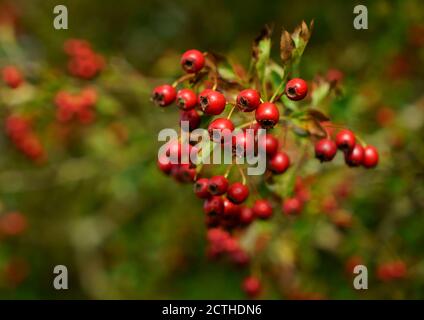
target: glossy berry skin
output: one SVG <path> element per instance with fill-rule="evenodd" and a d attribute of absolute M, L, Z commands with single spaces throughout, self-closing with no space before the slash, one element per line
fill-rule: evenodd
<path fill-rule="evenodd" d="M 379 155 L 377 149 L 373 146 L 366 146 L 364 149 L 364 157 L 362 163 L 362 165 L 366 168 L 372 168 L 376 167 L 379 161 Z"/>
<path fill-rule="evenodd" d="M 364 148 L 359 144 L 355 144 L 354 148 L 349 152 L 345 152 L 345 162 L 348 166 L 352 167 L 356 167 L 361 165 L 363 161 L 364 155 Z"/>
<path fill-rule="evenodd" d="M 193 186 L 195 195 L 199 198 L 202 199 L 208 199 L 211 195 L 208 190 L 208 184 L 209 180 L 206 178 L 200 178 L 195 182 Z"/>
<path fill-rule="evenodd" d="M 168 175 L 169 173 L 170 175 L 173 166 L 168 158 L 164 153 L 163 155 L 159 156 L 157 163 L 159 169 L 164 173 Z"/>
<path fill-rule="evenodd" d="M 248 225 L 254 220 L 255 216 L 255 215 L 252 209 L 248 207 L 243 207 L 240 212 L 240 216 L 239 219 L 240 223 L 244 225 Z"/>
<path fill-rule="evenodd" d="M 256 109 L 257 109 L 260 104 L 260 96 L 259 92 L 253 89 L 245 89 L 238 94 L 236 101 L 236 105 L 238 109 L 244 112 L 250 112 Z"/>
<path fill-rule="evenodd" d="M 239 182 L 235 182 L 228 187 L 227 194 L 227 198 L 232 202 L 236 204 L 239 204 L 245 201 L 249 195 L 249 190 L 247 186 Z"/>
<path fill-rule="evenodd" d="M 187 89 L 183 89 L 179 90 L 176 96 L 176 103 L 177 105 L 180 109 L 185 111 L 193 109 L 197 105 L 198 99 L 197 101 L 197 96 L 193 90 Z"/>
<path fill-rule="evenodd" d="M 242 207 L 232 202 L 227 198 L 224 198 L 223 200 L 224 210 L 223 214 L 227 217 L 238 217 L 240 213 Z"/>
<path fill-rule="evenodd" d="M 244 279 L 242 284 L 242 288 L 243 290 L 249 298 L 254 298 L 258 296 L 260 294 L 261 290 L 261 284 L 258 278 L 257 278 L 253 276 L 249 276 Z"/>
<path fill-rule="evenodd" d="M 222 198 L 218 196 L 214 196 L 205 200 L 203 208 L 204 211 L 207 216 L 218 216 L 223 214 L 224 210 L 224 203 Z"/>
<path fill-rule="evenodd" d="M 199 95 L 199 103 L 201 110 L 205 113 L 209 115 L 218 115 L 222 113 L 225 108 L 226 102 L 224 95 L 217 91 L 206 89 Z"/>
<path fill-rule="evenodd" d="M 285 92 L 288 98 L 295 101 L 301 100 L 307 95 L 308 89 L 307 82 L 300 78 L 294 78 L 289 81 L 288 81 L 286 85 Z"/>
<path fill-rule="evenodd" d="M 290 164 L 290 159 L 287 154 L 283 151 L 278 151 L 268 162 L 268 169 L 272 171 L 275 174 L 281 174 L 283 173 L 289 168 Z"/>
<path fill-rule="evenodd" d="M 252 208 L 253 211 L 255 216 L 256 217 L 260 219 L 267 219 L 271 217 L 273 213 L 273 210 L 271 205 L 269 201 L 264 199 L 258 199 L 260 200 L 256 200 Z"/>
<path fill-rule="evenodd" d="M 231 141 L 231 137 L 232 132 L 234 129 L 234 125 L 231 120 L 224 118 L 217 118 L 210 123 L 208 127 L 208 131 L 209 135 L 213 141 L 223 143 L 227 138 L 227 141 Z"/>
<path fill-rule="evenodd" d="M 12 66 L 7 66 L 2 69 L 2 75 L 4 83 L 10 87 L 10 88 L 14 89 L 18 87 L 22 84 L 23 80 L 22 74 L 21 73 L 16 67 Z"/>
<path fill-rule="evenodd" d="M 204 67 L 205 63 L 205 59 L 203 53 L 195 49 L 194 49 L 186 51 L 182 56 L 181 59 L 181 65 L 185 72 L 190 73 L 196 73 L 198 72 Z"/>
<path fill-rule="evenodd" d="M 301 211 L 303 206 L 301 200 L 296 197 L 292 197 L 294 198 L 287 198 L 283 201 L 282 210 L 284 214 L 289 215 L 295 215 L 300 214 Z"/>
<path fill-rule="evenodd" d="M 225 193 L 226 193 L 228 186 L 228 179 L 223 176 L 214 176 L 209 179 L 208 187 L 208 191 L 213 195 L 221 195 Z"/>
<path fill-rule="evenodd" d="M 265 151 L 266 155 L 269 156 L 273 156 L 277 153 L 279 144 L 277 138 L 270 134 L 266 134 L 264 138 L 263 139 L 258 137 L 258 147 L 261 151 Z"/>
<path fill-rule="evenodd" d="M 322 162 L 327 161 L 331 161 L 335 156 L 337 151 L 337 147 L 335 142 L 329 139 L 324 138 L 318 141 L 315 145 L 315 157 L 321 161 Z"/>
<path fill-rule="evenodd" d="M 259 123 L 262 128 L 266 129 L 270 129 L 272 128 L 278 123 L 279 119 L 279 111 L 276 105 L 272 103 L 268 102 L 267 102 L 260 104 L 258 108 L 256 109 L 255 114 L 256 121 Z"/>
<path fill-rule="evenodd" d="M 170 85 L 167 84 L 156 87 L 153 91 L 152 98 L 152 100 L 157 106 L 164 107 L 169 105 L 175 101 L 176 97 L 176 92 L 175 88 Z"/>
<path fill-rule="evenodd" d="M 255 151 L 255 136 L 253 132 L 249 132 L 241 131 L 236 133 L 236 134 L 232 136 L 232 140 L 233 154 L 234 154 L 238 157 L 253 156 L 253 155 Z"/>
<path fill-rule="evenodd" d="M 335 138 L 335 142 L 337 146 L 340 150 L 346 151 L 350 151 L 353 150 L 354 146 L 355 146 L 356 142 L 355 136 L 352 131 L 348 130 L 342 130 L 337 133 L 337 134 Z"/>
<path fill-rule="evenodd" d="M 201 118 L 197 111 L 194 109 L 187 111 L 181 111 L 180 116 L 180 127 L 181 125 L 181 121 L 188 121 L 189 123 L 189 131 L 191 131 L 199 127 L 201 120 Z"/>

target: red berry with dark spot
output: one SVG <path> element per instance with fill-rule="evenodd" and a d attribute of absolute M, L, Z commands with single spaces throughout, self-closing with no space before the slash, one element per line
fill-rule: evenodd
<path fill-rule="evenodd" d="M 354 147 L 356 142 L 355 136 L 352 131 L 348 130 L 342 130 L 337 133 L 337 134 L 335 138 L 335 142 L 337 146 L 340 150 L 349 151 L 353 150 Z"/>
<path fill-rule="evenodd" d="M 204 55 L 200 51 L 193 49 L 185 52 L 182 56 L 181 60 L 181 64 L 186 73 L 196 73 L 200 71 L 204 66 L 205 64 L 205 60 Z"/>
<path fill-rule="evenodd" d="M 307 95 L 308 89 L 307 82 L 300 78 L 294 78 L 287 82 L 285 90 L 287 97 L 291 100 L 298 101 L 296 100 L 301 100 Z"/>
<path fill-rule="evenodd" d="M 265 102 L 265 103 L 260 104 L 258 108 L 256 109 L 255 114 L 256 121 L 259 123 L 262 128 L 267 129 L 273 128 L 278 122 L 279 120 L 279 112 L 278 107 L 274 104 L 269 102 Z"/>
<path fill-rule="evenodd" d="M 355 167 L 361 165 L 363 161 L 364 155 L 364 148 L 359 144 L 355 144 L 354 148 L 349 152 L 345 152 L 345 162 L 348 166 L 352 167 Z"/>
<path fill-rule="evenodd" d="M 266 134 L 262 139 L 259 135 L 258 138 L 258 146 L 260 150 L 265 151 L 266 155 L 268 156 L 272 156 L 276 154 L 278 150 L 278 143 L 279 145 L 277 138 L 270 134 Z"/>
<path fill-rule="evenodd" d="M 373 146 L 366 146 L 364 149 L 364 155 L 362 163 L 363 166 L 367 168 L 372 168 L 377 166 L 379 159 L 379 155 L 377 149 Z"/>
<path fill-rule="evenodd" d="M 252 209 L 248 207 L 243 207 L 240 212 L 240 218 L 239 216 L 240 223 L 244 225 L 248 225 L 254 220 L 255 216 L 255 215 Z"/>
<path fill-rule="evenodd" d="M 257 297 L 260 294 L 261 290 L 261 283 L 258 278 L 257 278 L 253 276 L 249 276 L 244 279 L 242 284 L 242 288 L 248 297 L 253 298 Z"/>
<path fill-rule="evenodd" d="M 243 157 L 247 155 L 252 156 L 254 155 L 255 149 L 255 137 L 254 133 L 250 132 L 243 131 L 239 131 L 234 135 L 232 137 L 232 141 L 233 153 L 238 157 Z"/>
<path fill-rule="evenodd" d="M 337 151 L 337 147 L 334 141 L 325 138 L 318 141 L 315 145 L 315 157 L 318 159 L 322 162 L 327 161 L 331 161 L 335 156 Z"/>
<path fill-rule="evenodd" d="M 197 96 L 193 90 L 187 89 L 183 89 L 179 90 L 176 96 L 176 100 L 177 106 L 181 109 L 185 111 L 193 109 L 197 104 L 198 100 L 197 101 Z"/>
<path fill-rule="evenodd" d="M 238 94 L 236 101 L 236 104 L 238 109 L 244 112 L 249 112 L 254 110 L 257 109 L 260 104 L 260 95 L 257 90 L 251 89 L 247 89 L 242 91 Z"/>
<path fill-rule="evenodd" d="M 273 173 L 277 174 L 281 174 L 283 173 L 289 168 L 290 164 L 290 159 L 287 154 L 283 151 L 278 151 L 268 162 L 268 169 L 272 171 Z"/>
<path fill-rule="evenodd" d="M 170 174 L 173 165 L 171 163 L 168 157 L 164 154 L 158 158 L 157 164 L 159 169 L 166 174 Z"/>
<path fill-rule="evenodd" d="M 221 195 L 225 193 L 226 193 L 228 186 L 228 179 L 223 176 L 213 176 L 213 177 L 209 179 L 208 189 L 211 194 L 214 195 Z"/>
<path fill-rule="evenodd" d="M 225 108 L 226 102 L 224 95 L 217 91 L 216 91 L 209 89 L 205 89 L 199 96 L 199 104 L 202 111 L 207 114 L 212 115 L 218 115 L 222 113 Z"/>
<path fill-rule="evenodd" d="M 218 196 L 214 196 L 205 200 L 203 208 L 206 215 L 209 216 L 218 216 L 223 214 L 224 210 L 224 203 L 222 198 Z"/>
<path fill-rule="evenodd" d="M 157 106 L 164 107 L 169 105 L 175 101 L 176 97 L 176 91 L 174 87 L 170 85 L 167 84 L 156 87 L 153 91 L 152 98 L 152 100 Z"/>
<path fill-rule="evenodd" d="M 282 210 L 286 215 L 295 215 L 300 214 L 301 211 L 303 206 L 301 201 L 296 197 L 292 197 L 294 198 L 287 198 L 283 201 Z"/>
<path fill-rule="evenodd" d="M 189 131 L 191 131 L 199 127 L 201 120 L 201 118 L 197 111 L 194 109 L 190 109 L 192 110 L 185 111 L 181 111 L 180 116 L 180 127 L 181 125 L 181 121 L 188 121 L 189 127 Z"/>
<path fill-rule="evenodd" d="M 227 194 L 228 199 L 232 202 L 236 204 L 239 204 L 245 201 L 249 195 L 249 190 L 247 186 L 239 182 L 235 182 L 228 187 Z"/>
<path fill-rule="evenodd" d="M 208 190 L 208 182 L 209 182 L 207 178 L 199 178 L 194 184 L 194 192 L 198 198 L 205 199 L 209 198 L 211 195 Z"/>
<path fill-rule="evenodd" d="M 269 201 L 264 199 L 258 199 L 260 200 L 256 200 L 252 208 L 253 211 L 255 215 L 255 217 L 257 217 L 260 219 L 267 219 L 271 217 L 273 213 L 273 210 L 271 205 Z"/>
<path fill-rule="evenodd" d="M 223 202 L 224 208 L 224 215 L 228 217 L 235 217 L 239 216 L 241 210 L 241 206 L 237 205 L 232 202 L 227 198 L 224 198 Z"/>
<path fill-rule="evenodd" d="M 231 137 L 233 129 L 234 131 L 234 126 L 231 120 L 224 118 L 217 118 L 210 123 L 208 127 L 208 131 L 210 136 L 213 141 L 224 143 L 222 142 L 227 141 L 231 142 Z"/>

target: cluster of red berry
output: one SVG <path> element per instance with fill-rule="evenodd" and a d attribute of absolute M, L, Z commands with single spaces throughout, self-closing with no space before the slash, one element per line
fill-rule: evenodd
<path fill-rule="evenodd" d="M 17 88 L 24 82 L 24 78 L 21 72 L 17 67 L 10 65 L 2 68 L 2 78 L 4 83 L 8 86 L 13 89 Z"/>
<path fill-rule="evenodd" d="M 95 77 L 104 67 L 105 63 L 103 56 L 95 52 L 88 41 L 77 39 L 70 39 L 65 42 L 64 48 L 65 52 L 69 57 L 70 59 L 68 63 L 68 70 L 71 75 L 84 79 L 91 79 Z"/>
<path fill-rule="evenodd" d="M 66 91 L 60 91 L 56 94 L 55 101 L 56 107 L 57 105 L 56 117 L 59 122 L 69 122 L 75 119 L 77 119 L 80 123 L 87 124 L 91 123 L 95 117 L 94 107 L 96 103 L 97 99 L 97 93 L 95 89 L 89 87 L 82 90 L 77 94 L 73 94 Z"/>
<path fill-rule="evenodd" d="M 405 263 L 401 260 L 397 260 L 395 261 L 387 262 L 379 265 L 377 268 L 377 276 L 380 280 L 385 282 L 404 278 L 407 274 L 407 268 Z"/>
<path fill-rule="evenodd" d="M 5 129 L 6 127 L 6 133 L 12 142 L 17 148 L 19 150 L 29 158 L 34 161 L 37 162 L 44 160 L 45 156 L 44 150 L 42 145 L 37 135 L 33 131 L 29 120 L 19 115 L 10 115 L 6 120 Z"/>

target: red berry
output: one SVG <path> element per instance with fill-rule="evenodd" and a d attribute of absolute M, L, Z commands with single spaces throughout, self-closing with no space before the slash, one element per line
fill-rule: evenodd
<path fill-rule="evenodd" d="M 176 98 L 176 92 L 175 88 L 170 85 L 167 84 L 156 87 L 153 91 L 152 97 L 152 101 L 157 105 L 163 107 L 167 106 L 174 102 Z"/>
<path fill-rule="evenodd" d="M 15 88 L 19 87 L 23 81 L 23 78 L 21 72 L 14 66 L 7 66 L 2 69 L 2 75 L 4 83 L 8 85 L 9 87 L 14 89 Z"/>
<path fill-rule="evenodd" d="M 228 180 L 223 176 L 213 176 L 213 177 L 209 179 L 208 189 L 211 194 L 214 195 L 220 195 L 224 194 L 227 190 L 228 186 Z"/>
<path fill-rule="evenodd" d="M 230 217 L 239 216 L 241 210 L 241 206 L 237 205 L 232 202 L 227 198 L 224 198 L 223 202 L 224 208 L 224 212 L 223 212 L 225 216 Z"/>
<path fill-rule="evenodd" d="M 226 102 L 224 95 L 217 91 L 216 91 L 209 89 L 205 89 L 199 96 L 199 104 L 202 111 L 207 114 L 212 115 L 218 115 L 222 113 L 225 108 Z"/>
<path fill-rule="evenodd" d="M 245 201 L 249 195 L 249 190 L 247 186 L 239 182 L 235 182 L 228 187 L 227 194 L 228 199 L 232 202 L 236 204 L 239 204 Z"/>
<path fill-rule="evenodd" d="M 189 130 L 191 131 L 199 127 L 201 120 L 201 118 L 197 111 L 193 109 L 186 111 L 181 111 L 180 116 L 180 124 L 181 126 L 181 121 L 188 121 L 189 123 Z"/>
<path fill-rule="evenodd" d="M 354 148 L 349 152 L 345 152 L 345 162 L 348 166 L 352 167 L 355 167 L 361 165 L 363 161 L 364 155 L 364 148 L 359 144 L 355 144 Z"/>
<path fill-rule="evenodd" d="M 255 216 L 261 219 L 267 219 L 271 217 L 273 213 L 273 210 L 271 205 L 269 201 L 264 199 L 258 199 L 260 200 L 256 200 L 252 208 L 253 212 L 254 212 Z"/>
<path fill-rule="evenodd" d="M 272 171 L 273 173 L 277 174 L 281 174 L 283 173 L 289 168 L 290 164 L 290 159 L 287 154 L 283 151 L 278 151 L 268 162 L 268 169 Z"/>
<path fill-rule="evenodd" d="M 249 112 L 255 110 L 260 104 L 260 95 L 257 90 L 251 89 L 245 89 L 239 93 L 236 100 L 236 104 L 239 110 L 243 111 L 244 112 Z"/>
<path fill-rule="evenodd" d="M 166 174 L 169 174 L 171 171 L 173 166 L 170 161 L 168 157 L 164 154 L 160 156 L 159 157 L 157 163 L 159 169 Z"/>
<path fill-rule="evenodd" d="M 210 136 L 213 141 L 224 143 L 222 142 L 227 141 L 231 142 L 231 140 L 229 140 L 233 130 L 234 130 L 234 126 L 231 120 L 224 118 L 217 118 L 210 123 L 208 127 L 208 131 Z"/>
<path fill-rule="evenodd" d="M 179 90 L 176 96 L 176 100 L 177 106 L 181 109 L 185 111 L 193 109 L 197 104 L 197 97 L 194 91 L 193 91 L 189 89 L 182 89 L 180 90 Z"/>
<path fill-rule="evenodd" d="M 266 134 L 264 138 L 258 138 L 258 146 L 260 150 L 265 151 L 266 155 L 268 156 L 272 156 L 276 154 L 278 150 L 278 139 L 272 135 L 270 134 Z"/>
<path fill-rule="evenodd" d="M 200 71 L 204 66 L 205 64 L 205 60 L 204 55 L 200 51 L 193 49 L 185 52 L 182 56 L 181 60 L 181 64 L 186 73 L 196 73 Z"/>
<path fill-rule="evenodd" d="M 254 219 L 255 216 L 253 211 L 251 208 L 247 207 L 243 207 L 240 212 L 240 218 L 239 216 L 240 222 L 241 224 L 246 225 L 250 224 Z"/>
<path fill-rule="evenodd" d="M 233 153 L 238 157 L 243 157 L 247 155 L 253 155 L 255 151 L 255 135 L 251 132 L 240 131 L 233 135 L 232 137 L 232 141 Z"/>
<path fill-rule="evenodd" d="M 218 196 L 214 196 L 205 200 L 203 208 L 206 215 L 209 216 L 218 216 L 223 214 L 224 210 L 224 203 L 222 198 Z"/>
<path fill-rule="evenodd" d="M 379 155 L 377 149 L 373 146 L 366 146 L 364 149 L 364 155 L 362 163 L 363 166 L 367 168 L 372 168 L 376 166 L 377 166 L 379 159 Z"/>
<path fill-rule="evenodd" d="M 260 294 L 261 290 L 261 284 L 258 278 L 257 278 L 253 276 L 248 276 L 250 277 L 246 277 L 243 281 L 242 286 L 243 291 L 251 298 L 255 298 L 256 297 Z"/>
<path fill-rule="evenodd" d="M 284 213 L 287 215 L 299 214 L 301 212 L 302 208 L 302 202 L 296 197 L 292 197 L 294 198 L 286 198 L 283 202 L 282 209 L 283 213 Z"/>
<path fill-rule="evenodd" d="M 181 143 L 177 140 L 173 140 L 175 141 L 169 142 L 166 151 L 165 155 L 166 154 L 171 162 L 171 163 L 176 164 L 180 162 L 182 153 L 182 147 Z"/>
<path fill-rule="evenodd" d="M 318 141 L 315 145 L 315 157 L 318 159 L 322 162 L 327 161 L 331 161 L 335 156 L 337 151 L 337 147 L 334 141 L 325 138 Z"/>
<path fill-rule="evenodd" d="M 256 109 L 255 114 L 256 121 L 260 124 L 262 128 L 269 129 L 274 127 L 279 120 L 279 111 L 276 105 L 272 103 L 268 102 L 267 102 L 260 104 L 258 108 Z"/>
<path fill-rule="evenodd" d="M 302 79 L 298 78 L 294 78 L 287 82 L 285 90 L 287 97 L 291 100 L 298 101 L 296 100 L 301 100 L 307 95 L 308 89 L 307 82 Z"/>
<path fill-rule="evenodd" d="M 205 199 L 209 198 L 211 195 L 208 190 L 208 182 L 209 182 L 207 178 L 199 178 L 194 184 L 194 192 L 198 198 Z"/>
<path fill-rule="evenodd" d="M 353 150 L 354 146 L 355 146 L 356 140 L 354 135 L 352 131 L 348 130 L 342 130 L 337 133 L 337 134 L 335 138 L 335 142 L 338 148 L 342 150 L 349 151 Z"/>

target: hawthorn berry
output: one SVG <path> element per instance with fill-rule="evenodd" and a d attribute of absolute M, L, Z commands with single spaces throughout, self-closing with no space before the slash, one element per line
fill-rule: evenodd
<path fill-rule="evenodd" d="M 194 49 L 192 49 L 183 53 L 181 60 L 181 65 L 185 72 L 190 73 L 196 73 L 198 72 L 204 67 L 205 63 L 205 59 L 203 53 L 198 50 Z"/>
<path fill-rule="evenodd" d="M 238 217 L 240 213 L 242 207 L 232 202 L 227 198 L 224 198 L 223 200 L 224 210 L 223 212 L 224 216 L 231 217 Z"/>
<path fill-rule="evenodd" d="M 247 155 L 251 155 L 254 153 L 255 149 L 255 136 L 252 132 L 240 131 L 234 135 L 232 136 L 232 140 L 233 154 L 237 156 L 238 157 L 243 157 Z"/>
<path fill-rule="evenodd" d="M 204 211 L 207 216 L 218 216 L 223 214 L 224 210 L 224 203 L 223 199 L 219 196 L 213 196 L 205 200 L 203 208 Z"/>
<path fill-rule="evenodd" d="M 283 151 L 278 151 L 268 162 L 268 169 L 272 171 L 273 173 L 277 174 L 281 174 L 283 173 L 289 168 L 290 164 L 290 159 L 287 154 Z"/>
<path fill-rule="evenodd" d="M 171 163 L 171 162 L 168 157 L 164 154 L 160 155 L 162 156 L 159 156 L 157 163 L 159 169 L 166 174 L 170 174 L 173 166 Z"/>
<path fill-rule="evenodd" d="M 345 162 L 348 166 L 353 167 L 355 167 L 361 165 L 363 161 L 364 155 L 364 149 L 358 142 L 350 152 L 345 152 Z"/>
<path fill-rule="evenodd" d="M 278 123 L 279 119 L 279 111 L 276 105 L 272 103 L 268 102 L 267 102 L 260 104 L 258 108 L 256 109 L 255 114 L 256 121 L 259 123 L 262 128 L 266 129 L 270 129 L 272 128 Z"/>
<path fill-rule="evenodd" d="M 335 142 L 329 139 L 325 138 L 320 140 L 315 144 L 315 157 L 321 161 L 322 162 L 327 161 L 331 161 L 335 156 L 337 151 L 337 147 Z"/>
<path fill-rule="evenodd" d="M 224 141 L 228 141 L 232 142 L 229 139 L 234 129 L 234 126 L 231 120 L 224 118 L 217 118 L 210 123 L 208 127 L 208 132 L 212 140 L 216 142 L 220 142 L 223 143 Z"/>
<path fill-rule="evenodd" d="M 176 180 L 183 183 L 189 183 L 194 181 L 196 175 L 196 171 L 195 167 L 194 167 L 189 164 L 179 164 L 173 166 L 173 169 L 175 168 L 175 171 L 173 170 L 171 172 Z"/>
<path fill-rule="evenodd" d="M 366 146 L 364 149 L 364 156 L 362 161 L 362 165 L 366 168 L 372 168 L 377 166 L 379 159 L 379 155 L 377 149 L 373 146 Z"/>
<path fill-rule="evenodd" d="M 260 96 L 259 92 L 253 89 L 245 89 L 238 94 L 236 101 L 236 105 L 238 109 L 244 112 L 249 112 L 254 110 L 257 109 L 260 104 Z"/>
<path fill-rule="evenodd" d="M 285 92 L 287 96 L 290 100 L 295 100 L 293 101 L 301 100 L 307 95 L 308 89 L 307 82 L 300 78 L 294 78 L 289 81 L 288 81 L 286 85 Z"/>
<path fill-rule="evenodd" d="M 206 178 L 199 178 L 194 184 L 194 192 L 198 198 L 205 199 L 209 198 L 211 195 L 208 190 L 208 183 L 210 181 Z"/>
<path fill-rule="evenodd" d="M 278 144 L 278 139 L 271 134 L 266 134 L 264 138 L 262 139 L 258 139 L 258 148 L 266 153 L 267 156 L 273 156 L 277 153 L 279 142 Z"/>
<path fill-rule="evenodd" d="M 353 150 L 354 147 L 356 142 L 355 136 L 352 131 L 344 129 L 338 132 L 335 138 L 335 142 L 337 146 L 340 150 L 349 151 Z"/>
<path fill-rule="evenodd" d="M 156 87 L 153 91 L 152 98 L 152 100 L 157 106 L 164 107 L 169 105 L 175 101 L 176 97 L 176 91 L 174 87 L 170 85 L 167 84 Z"/>
<path fill-rule="evenodd" d="M 247 186 L 239 182 L 235 182 L 228 187 L 227 194 L 227 198 L 232 202 L 236 204 L 239 204 L 245 201 L 249 195 L 249 190 Z"/>
<path fill-rule="evenodd" d="M 254 213 L 255 217 L 257 217 L 260 219 L 267 219 L 271 217 L 273 213 L 273 209 L 269 201 L 264 199 L 259 199 L 254 202 L 252 209 Z"/>
<path fill-rule="evenodd" d="M 259 279 L 253 276 L 249 276 L 244 279 L 242 284 L 242 288 L 243 290 L 249 298 L 254 298 L 258 296 L 260 294 L 261 290 L 261 283 Z"/>
<path fill-rule="evenodd" d="M 254 220 L 255 216 L 255 215 L 252 209 L 248 207 L 244 206 L 241 210 L 239 219 L 241 224 L 246 225 L 248 225 Z"/>
<path fill-rule="evenodd" d="M 193 109 L 197 105 L 197 101 L 198 102 L 196 93 L 192 90 L 188 89 L 183 89 L 179 90 L 176 96 L 176 103 L 177 105 L 180 109 L 185 111 Z"/>
<path fill-rule="evenodd" d="M 297 197 L 293 197 L 291 198 L 287 198 L 283 201 L 282 210 L 286 215 L 296 215 L 300 213 L 302 209 L 303 205 L 301 201 Z"/>
<path fill-rule="evenodd" d="M 217 91 L 215 91 L 210 89 L 206 89 L 200 93 L 199 98 L 199 103 L 201 110 L 205 113 L 209 115 L 218 115 L 222 113 L 225 108 L 226 102 L 226 100 L 223 94 Z"/>
<path fill-rule="evenodd" d="M 228 179 L 223 176 L 214 176 L 209 179 L 208 186 L 208 191 L 213 195 L 221 195 L 225 193 L 226 193 L 228 186 Z"/>
<path fill-rule="evenodd" d="M 190 109 L 192 110 L 185 111 L 181 111 L 180 116 L 180 127 L 181 125 L 181 121 L 188 121 L 189 127 L 189 131 L 191 131 L 199 127 L 201 120 L 201 118 L 197 111 L 194 109 Z"/>
<path fill-rule="evenodd" d="M 19 69 L 18 69 L 14 66 L 5 66 L 2 70 L 2 76 L 4 83 L 10 87 L 10 88 L 14 89 L 18 87 L 22 84 L 23 80 L 23 77 Z"/>

